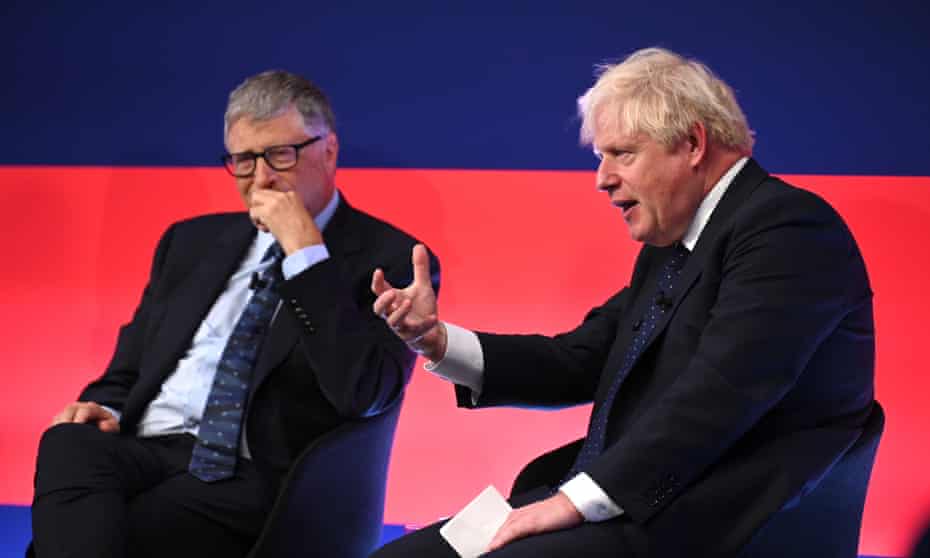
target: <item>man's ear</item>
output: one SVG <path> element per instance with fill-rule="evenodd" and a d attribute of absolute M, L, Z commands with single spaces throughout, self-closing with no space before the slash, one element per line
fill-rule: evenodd
<path fill-rule="evenodd" d="M 687 144 L 689 151 L 689 156 L 692 166 L 698 166 L 705 158 L 707 150 L 707 133 L 704 124 L 700 122 L 696 122 L 692 126 L 686 138 Z"/>
<path fill-rule="evenodd" d="M 330 168 L 335 169 L 338 160 L 339 144 L 338 137 L 335 132 L 329 132 L 325 138 L 325 161 Z"/>

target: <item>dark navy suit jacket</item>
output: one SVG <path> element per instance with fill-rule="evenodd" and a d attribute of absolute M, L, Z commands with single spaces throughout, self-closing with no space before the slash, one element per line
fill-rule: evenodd
<path fill-rule="evenodd" d="M 874 339 L 871 290 L 859 248 L 838 214 L 820 198 L 776 179 L 750 159 L 719 202 L 679 277 L 674 303 L 620 389 L 609 415 L 606 451 L 585 471 L 625 512 L 615 524 L 651 556 L 733 556 L 770 516 L 812 488 L 858 437 L 873 403 Z M 588 315 L 576 329 L 556 337 L 479 334 L 485 360 L 485 381 L 477 406 L 506 405 L 560 406 L 593 401 L 599 406 L 657 286 L 657 273 L 671 249 L 645 246 L 638 256 L 630 284 Z M 459 405 L 471 406 L 471 394 L 458 387 Z M 564 471 L 553 471 L 550 483 L 555 485 Z"/>
<path fill-rule="evenodd" d="M 311 441 L 347 420 L 378 413 L 400 397 L 410 376 L 415 356 L 372 311 L 371 275 L 376 267 L 382 268 L 391 284 L 406 285 L 412 280 L 411 251 L 416 240 L 405 233 L 350 206 L 343 198 L 323 234 L 330 258 L 279 284 L 283 301 L 260 353 L 251 383 L 246 420 L 248 441 L 253 461 L 275 487 L 294 460 Z M 158 243 L 148 284 L 131 321 L 121 328 L 114 356 L 102 377 L 85 388 L 79 399 L 95 401 L 121 411 L 121 434 L 134 435 L 138 420 L 187 349 L 199 325 L 241 261 L 256 232 L 246 212 L 202 216 L 172 225 Z M 434 287 L 438 287 L 439 266 L 431 254 Z"/>

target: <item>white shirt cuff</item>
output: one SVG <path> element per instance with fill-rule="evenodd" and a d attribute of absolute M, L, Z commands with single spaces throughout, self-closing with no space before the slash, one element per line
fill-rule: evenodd
<path fill-rule="evenodd" d="M 121 418 L 121 412 L 118 411 L 108 406 L 104 405 L 98 405 L 109 412 L 116 418 L 117 422 L 120 422 Z"/>
<path fill-rule="evenodd" d="M 329 252 L 324 244 L 315 244 L 303 248 L 285 257 L 282 263 L 282 273 L 285 279 L 290 279 L 309 268 L 329 258 Z"/>
<path fill-rule="evenodd" d="M 447 344 L 445 356 L 438 362 L 427 361 L 423 366 L 426 370 L 446 380 L 471 389 L 473 404 L 479 398 L 483 385 L 483 352 L 477 336 L 474 332 L 444 321 L 447 335 Z"/>
<path fill-rule="evenodd" d="M 612 519 L 623 514 L 623 510 L 615 503 L 609 497 L 592 478 L 585 473 L 580 473 L 559 487 L 560 491 L 565 494 L 586 520 L 590 522 L 598 522 Z"/>

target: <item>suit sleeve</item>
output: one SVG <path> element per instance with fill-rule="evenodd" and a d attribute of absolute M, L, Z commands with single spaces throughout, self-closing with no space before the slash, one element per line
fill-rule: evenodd
<path fill-rule="evenodd" d="M 113 357 L 101 377 L 87 386 L 78 397 L 78 401 L 93 401 L 122 412 L 127 395 L 138 379 L 141 360 L 144 349 L 145 337 L 151 321 L 153 293 L 157 291 L 159 279 L 164 262 L 170 249 L 175 229 L 173 224 L 161 238 L 156 249 L 148 281 L 131 320 L 120 328 Z"/>
<path fill-rule="evenodd" d="M 810 196 L 798 204 L 781 201 L 765 204 L 733 225 L 727 245 L 721 251 L 721 271 L 718 295 L 688 366 L 637 421 L 634 428 L 606 450 L 586 471 L 636 522 L 646 521 L 718 460 L 798 383 L 813 356 L 847 316 L 870 304 L 871 294 L 861 257 L 846 227 L 833 211 Z M 805 383 L 820 382 L 828 390 L 833 378 L 807 379 Z M 861 336 L 865 344 L 869 326 L 848 334 Z"/>
<path fill-rule="evenodd" d="M 476 405 L 471 402 L 471 391 L 460 386 L 455 387 L 459 406 L 476 407 L 508 405 L 513 406 L 559 407 L 588 403 L 593 399 L 604 362 L 616 336 L 616 329 L 627 302 L 629 290 L 625 288 L 611 297 L 607 302 L 589 312 L 581 324 L 573 330 L 550 338 L 542 335 L 505 335 L 478 333 L 484 355 L 486 372 L 481 395 Z"/>
<path fill-rule="evenodd" d="M 410 256 L 414 241 L 393 242 L 391 247 L 376 249 L 377 261 L 359 270 L 357 264 L 335 255 L 309 268 L 282 284 L 283 311 L 290 312 L 299 325 L 301 350 L 311 372 L 315 375 L 323 394 L 341 416 L 350 417 L 368 416 L 381 412 L 399 397 L 410 377 L 416 356 L 371 309 L 375 298 L 370 289 L 370 276 L 376 267 L 383 269 L 388 280 L 394 285 L 407 285 L 412 279 Z M 430 253 L 434 289 L 439 290 L 439 261 Z"/>

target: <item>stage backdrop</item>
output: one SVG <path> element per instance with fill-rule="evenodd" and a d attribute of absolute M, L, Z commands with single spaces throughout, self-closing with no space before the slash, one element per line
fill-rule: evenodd
<path fill-rule="evenodd" d="M 866 506 L 861 548 L 865 554 L 904 555 L 919 525 L 930 515 L 930 457 L 924 432 L 928 423 L 925 320 L 929 313 L 930 165 L 927 15 L 920 2 L 892 4 L 878 11 L 847 3 L 840 13 L 805 2 L 761 8 L 745 3 L 702 5 L 671 1 L 660 8 L 599 2 L 541 10 L 536 3 L 451 6 L 431 2 L 302 4 L 234 2 L 210 4 L 7 3 L 0 11 L 0 48 L 8 55 L 0 96 L 0 200 L 3 206 L 0 303 L 5 388 L 0 401 L 0 456 L 7 469 L 0 504 L 28 504 L 36 442 L 51 417 L 106 365 L 119 324 L 129 318 L 144 283 L 156 239 L 172 220 L 240 207 L 230 178 L 215 164 L 222 149 L 222 112 L 228 90 L 248 74 L 278 66 L 310 76 L 332 95 L 343 152 L 338 183 L 352 203 L 405 228 L 429 243 L 443 261 L 442 317 L 468 327 L 499 331 L 554 333 L 571 327 L 626 282 L 636 250 L 618 213 L 594 187 L 594 157 L 578 146 L 574 99 L 591 83 L 593 65 L 650 45 L 666 46 L 704 60 L 734 86 L 758 137 L 756 156 L 767 169 L 826 197 L 846 217 L 866 257 L 874 286 L 878 334 L 877 395 L 889 415 Z M 588 407 L 549 413 L 523 410 L 457 411 L 449 386 L 418 369 L 409 390 L 397 435 L 390 477 L 386 521 L 418 525 L 452 513 L 490 482 L 505 491 L 523 462 L 583 433 Z"/>

